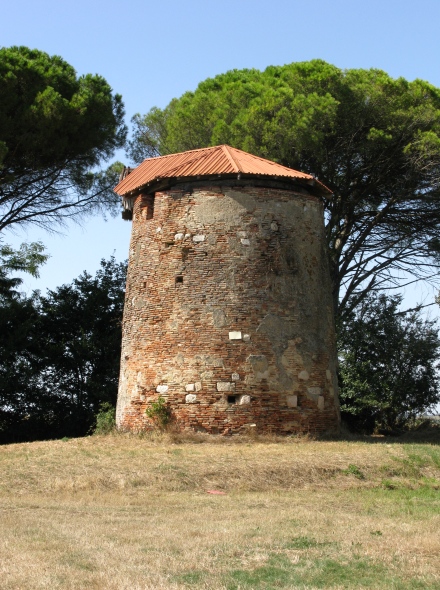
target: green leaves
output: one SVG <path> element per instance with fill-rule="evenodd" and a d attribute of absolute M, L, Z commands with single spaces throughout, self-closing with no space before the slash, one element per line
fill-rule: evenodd
<path fill-rule="evenodd" d="M 0 48 L 0 231 L 12 225 L 33 223 L 53 226 L 66 218 L 93 209 L 88 205 L 102 204 L 104 195 L 91 192 L 77 199 L 77 188 L 83 186 L 81 178 L 112 157 L 115 150 L 124 145 L 127 131 L 124 121 L 124 112 L 121 96 L 113 94 L 109 84 L 99 75 L 89 75 L 77 77 L 74 69 L 61 58 L 24 47 Z"/>
<path fill-rule="evenodd" d="M 155 108 L 145 115 L 135 115 L 135 134 L 128 153 L 137 163 L 146 157 L 225 143 L 300 170 L 313 173 L 334 192 L 333 197 L 324 201 L 328 251 L 336 313 L 344 313 L 348 305 L 365 297 L 370 289 L 399 285 L 405 273 L 421 279 L 432 277 L 440 270 L 438 260 L 429 245 L 440 237 L 440 90 L 421 80 L 394 79 L 381 70 L 342 70 L 321 60 L 314 60 L 259 70 L 234 70 L 202 82 L 195 90 L 175 99 L 163 110 Z"/>
<path fill-rule="evenodd" d="M 49 254 L 44 254 L 45 248 L 41 242 L 35 242 L 31 243 L 22 243 L 18 251 L 7 245 L 0 245 L 0 268 L 4 271 L 18 271 L 30 273 L 34 277 L 38 278 L 39 274 L 39 267 L 45 263 L 49 257 Z"/>
<path fill-rule="evenodd" d="M 95 422 L 95 416 L 104 403 L 115 405 L 118 379 L 126 265 L 112 260 L 103 261 L 94 278 L 85 272 L 69 285 L 63 285 L 43 296 L 37 292 L 30 296 L 0 297 L 0 442 L 86 435 Z"/>
<path fill-rule="evenodd" d="M 419 309 L 406 314 L 399 311 L 401 297 L 374 296 L 370 294 L 340 326 L 339 334 L 340 390 L 341 409 L 347 421 L 358 428 L 370 431 L 375 427 L 393 429 L 403 425 L 440 401 L 440 391 L 437 371 L 437 363 L 440 341 L 435 322 L 422 319 Z"/>

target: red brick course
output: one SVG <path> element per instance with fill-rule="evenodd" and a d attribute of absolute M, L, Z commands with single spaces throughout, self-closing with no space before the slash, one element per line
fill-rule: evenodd
<path fill-rule="evenodd" d="M 256 187 L 248 183 L 238 186 L 218 185 L 195 182 L 188 186 L 138 196 L 135 200 L 124 316 L 121 372 L 117 414 L 118 428 L 139 431 L 154 427 L 144 412 L 160 396 L 166 399 L 176 428 L 223 434 L 241 433 L 251 428 L 259 432 L 288 433 L 336 431 L 339 427 L 334 326 L 324 240 L 323 214 L 320 200 L 302 190 Z"/>

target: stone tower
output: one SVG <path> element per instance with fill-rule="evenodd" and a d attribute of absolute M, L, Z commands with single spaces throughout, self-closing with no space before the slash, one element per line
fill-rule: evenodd
<path fill-rule="evenodd" d="M 288 433 L 336 431 L 339 427 L 335 339 L 330 283 L 325 248 L 322 197 L 330 191 L 313 177 L 224 145 L 148 159 L 122 179 L 115 190 L 123 199 L 125 218 L 133 218 L 123 328 L 122 357 L 117 410 L 118 428 L 140 431 L 153 427 L 144 411 L 161 396 L 165 399 L 176 429 L 235 435 L 253 428 L 258 432 Z"/>

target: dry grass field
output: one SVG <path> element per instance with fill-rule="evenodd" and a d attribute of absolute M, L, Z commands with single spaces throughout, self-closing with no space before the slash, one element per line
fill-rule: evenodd
<path fill-rule="evenodd" d="M 304 439 L 209 440 L 198 438 L 187 440 L 171 435 L 141 438 L 122 434 L 78 439 L 0 446 L 1 483 L 0 588 L 4 590 L 70 589 L 80 590 L 215 589 L 233 590 L 355 588 L 407 590 L 440 588 L 440 445 L 434 444 L 370 439 L 355 441 L 315 441 Z"/>

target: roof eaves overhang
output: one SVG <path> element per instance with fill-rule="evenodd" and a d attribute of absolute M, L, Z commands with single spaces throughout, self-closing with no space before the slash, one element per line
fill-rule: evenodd
<path fill-rule="evenodd" d="M 178 185 L 199 181 L 239 180 L 242 180 L 276 181 L 286 184 L 304 188 L 311 194 L 316 196 L 329 198 L 333 193 L 326 186 L 316 179 L 312 178 L 293 177 L 280 175 L 274 175 L 254 174 L 239 172 L 237 173 L 228 173 L 190 176 L 158 177 L 134 189 L 123 194 L 117 193 L 122 197 L 134 197 L 140 194 L 147 194 L 163 190 L 166 190 Z"/>

